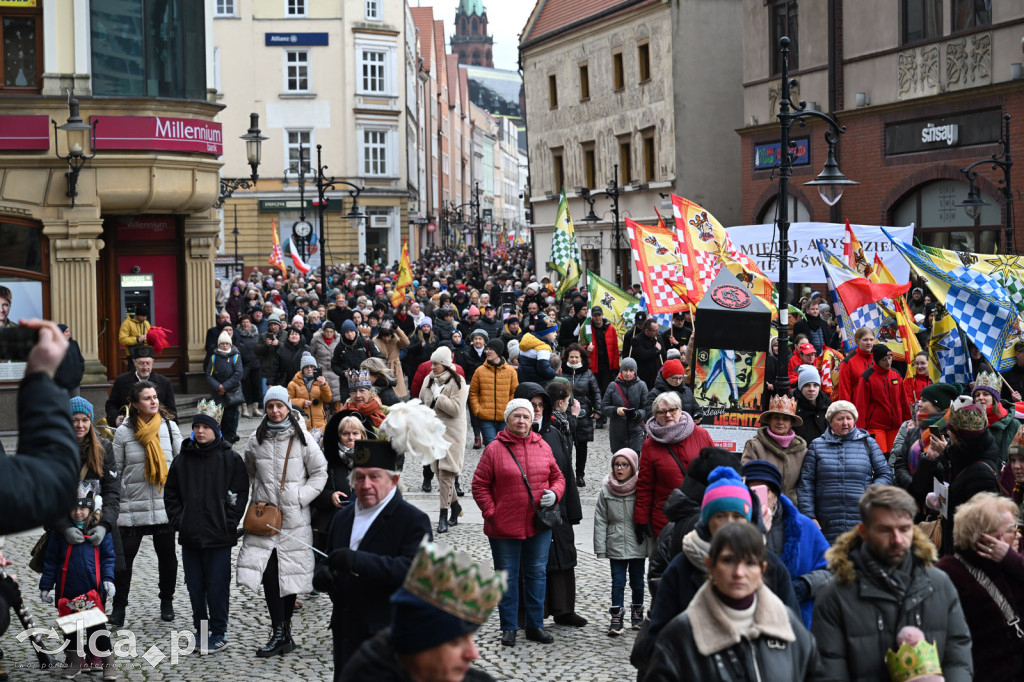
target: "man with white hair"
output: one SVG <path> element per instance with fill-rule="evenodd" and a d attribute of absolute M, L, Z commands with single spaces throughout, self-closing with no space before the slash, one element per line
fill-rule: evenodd
<path fill-rule="evenodd" d="M 401 585 L 423 538 L 432 539 L 431 524 L 426 514 L 404 500 L 397 486 L 406 456 L 397 452 L 388 441 L 358 440 L 355 445 L 352 457 L 354 467 L 349 482 L 357 500 L 344 506 L 331 521 L 328 542 L 329 557 L 321 563 L 314 576 L 314 588 L 330 594 L 333 604 L 331 626 L 333 632 L 335 680 L 339 680 L 345 664 L 358 647 L 390 623 L 390 597 Z"/>

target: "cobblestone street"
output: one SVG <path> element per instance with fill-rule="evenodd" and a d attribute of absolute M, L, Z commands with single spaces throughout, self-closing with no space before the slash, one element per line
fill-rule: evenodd
<path fill-rule="evenodd" d="M 133 680 L 330 680 L 332 675 L 330 621 L 331 603 L 327 596 L 300 597 L 303 603 L 292 624 L 298 648 L 294 653 L 270 659 L 255 658 L 254 651 L 266 641 L 271 628 L 263 597 L 233 584 L 227 649 L 212 656 L 171 654 L 176 645 L 184 650 L 191 623 L 191 611 L 180 565 L 175 602 L 176 620 L 169 624 L 159 620 L 155 556 L 151 543 L 145 541 L 137 558 L 125 627 L 137 638 L 133 657 L 120 657 L 124 679 Z M 573 680 L 616 681 L 634 679 L 635 672 L 628 660 L 635 632 L 628 629 L 618 638 L 607 637 L 610 578 L 608 561 L 594 557 L 592 546 L 592 525 L 597 486 L 607 470 L 608 430 L 597 430 L 588 465 L 587 487 L 581 490 L 585 521 L 575 528 L 579 560 L 577 568 L 577 610 L 591 622 L 585 628 L 572 628 L 546 623 L 556 642 L 548 646 L 526 641 L 521 631 L 515 648 L 501 647 L 496 611 L 478 633 L 479 668 L 501 680 Z M 480 515 L 469 493 L 472 474 L 482 451 L 468 447 L 462 480 L 464 516 L 456 526 L 441 539 L 489 564 L 490 554 Z M 28 554 L 39 533 L 31 533 L 8 538 L 4 556 L 15 562 L 14 571 L 22 580 L 22 588 L 29 610 L 43 628 L 53 626 L 57 611 L 39 600 L 38 575 L 27 568 Z M 4 663 L 12 681 L 56 679 L 57 673 L 35 671 L 36 660 L 30 644 L 16 641 L 20 626 L 12 614 L 12 625 L 0 643 L 6 655 Z M 438 507 L 436 480 L 433 495 L 421 492 L 422 476 L 419 465 L 408 462 L 403 473 L 404 495 L 428 515 L 435 526 Z M 254 419 L 243 419 L 238 432 L 244 437 L 236 447 L 237 452 L 258 422 Z M 142 657 L 155 645 L 165 657 L 153 665 Z M 115 646 L 128 647 L 129 637 L 123 634 L 114 638 Z"/>

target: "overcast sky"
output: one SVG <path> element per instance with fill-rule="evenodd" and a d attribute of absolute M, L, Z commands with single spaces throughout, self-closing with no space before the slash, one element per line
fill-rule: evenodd
<path fill-rule="evenodd" d="M 518 38 L 535 4 L 533 0 L 484 0 L 484 6 L 487 12 L 489 30 L 494 39 L 493 50 L 494 67 L 509 70 L 518 70 Z M 447 44 L 454 32 L 454 18 L 460 0 L 410 0 L 410 6 L 429 6 L 434 8 L 434 18 L 443 20 L 445 24 L 445 39 Z"/>

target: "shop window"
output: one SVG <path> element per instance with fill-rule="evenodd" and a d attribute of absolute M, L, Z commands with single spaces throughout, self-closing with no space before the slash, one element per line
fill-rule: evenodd
<path fill-rule="evenodd" d="M 42 35 L 41 8 L 28 8 L 0 7 L 0 26 L 3 48 L 0 54 L 0 70 L 3 74 L 3 80 L 0 92 L 36 91 L 40 89 L 40 75 L 42 71 L 42 56 L 43 52 Z"/>
<path fill-rule="evenodd" d="M 93 94 L 103 96 L 146 96 L 206 100 L 206 67 L 205 4 L 203 0 L 141 0 L 134 2 L 119 0 L 91 0 L 90 5 Z"/>
<path fill-rule="evenodd" d="M 43 273 L 42 240 L 41 230 L 32 226 L 9 222 L 0 222 L 0 269 L 9 269 Z"/>
<path fill-rule="evenodd" d="M 981 191 L 981 198 L 989 205 L 983 206 L 977 219 L 971 220 L 958 204 L 967 197 L 969 185 L 965 182 L 953 180 L 940 180 L 920 187 L 903 199 L 893 210 L 892 224 L 902 226 L 914 223 L 916 236 L 925 245 L 957 251 L 984 253 L 995 253 L 999 245 L 1002 226 L 1001 208 L 998 199 Z"/>
<path fill-rule="evenodd" d="M 0 328 L 4 328 L 22 318 L 49 318 L 48 258 L 45 252 L 41 226 L 8 219 L 0 222 Z M 26 363 L 2 361 L 0 365 L 0 382 L 20 380 L 24 374 Z"/>
<path fill-rule="evenodd" d="M 952 30 L 957 31 L 992 25 L 991 0 L 952 0 Z"/>
<path fill-rule="evenodd" d="M 902 43 L 910 43 L 939 37 L 942 33 L 942 0 L 901 0 Z"/>
<path fill-rule="evenodd" d="M 770 50 L 772 62 L 772 75 L 780 75 L 782 70 L 781 55 L 778 48 L 780 38 L 785 36 L 790 38 L 789 61 L 789 70 L 793 71 L 799 69 L 798 50 L 798 16 L 796 0 L 770 0 Z"/>

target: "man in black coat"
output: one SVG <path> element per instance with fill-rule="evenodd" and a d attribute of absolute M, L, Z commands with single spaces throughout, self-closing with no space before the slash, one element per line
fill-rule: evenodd
<path fill-rule="evenodd" d="M 173 415 L 177 413 L 173 389 L 169 379 L 153 371 L 154 362 L 153 348 L 149 346 L 136 346 L 133 350 L 133 363 L 135 368 L 116 377 L 111 387 L 111 391 L 105 404 L 105 412 L 108 424 L 113 428 L 118 427 L 123 419 L 122 409 L 128 405 L 130 392 L 135 383 L 142 381 L 149 381 L 155 385 L 160 405 Z"/>
<path fill-rule="evenodd" d="M 178 534 L 185 579 L 191 602 L 194 628 L 200 634 L 203 621 L 209 621 L 207 640 L 196 642 L 203 653 L 213 653 L 227 646 L 226 638 L 231 580 L 231 552 L 238 539 L 237 528 L 245 512 L 249 491 L 249 478 L 244 462 L 221 435 L 220 422 L 223 408 L 210 400 L 201 400 L 192 421 L 193 437 L 183 441 L 180 453 L 172 462 L 164 489 L 164 501 L 169 523 Z"/>
<path fill-rule="evenodd" d="M 19 432 L 18 455 L 13 457 L 0 456 L 0 535 L 32 529 L 66 515 L 74 505 L 79 472 L 79 448 L 71 424 L 71 414 L 67 394 L 54 383 L 53 377 L 67 350 L 67 341 L 54 323 L 40 320 L 19 321 L 20 326 L 38 329 L 39 339 L 29 353 L 24 377 L 20 384 L 17 397 L 17 412 Z M 6 606 L 0 601 L 0 610 Z"/>
<path fill-rule="evenodd" d="M 226 310 L 218 313 L 216 324 L 207 330 L 204 343 L 205 354 L 204 359 L 204 366 L 216 350 L 218 345 L 217 341 L 220 334 L 224 327 L 231 324 L 231 316 Z"/>
<path fill-rule="evenodd" d="M 426 514 L 404 500 L 397 487 L 404 460 L 387 441 L 360 441 L 356 442 L 353 454 L 353 478 L 356 500 L 337 512 L 328 531 L 328 559 L 322 562 L 314 576 L 314 588 L 330 594 L 333 604 L 331 626 L 333 633 L 335 680 L 339 680 L 345 664 L 362 642 L 390 624 L 390 597 L 402 584 L 424 536 L 432 540 L 431 524 Z"/>
<path fill-rule="evenodd" d="M 558 346 L 563 349 L 578 341 L 579 337 L 579 333 L 588 316 L 588 311 L 586 305 L 583 301 L 579 300 L 572 303 L 572 313 L 564 317 L 559 321 Z"/>
<path fill-rule="evenodd" d="M 654 388 L 659 371 L 665 361 L 667 350 L 661 342 L 658 330 L 658 323 L 654 318 L 643 321 L 643 331 L 634 337 L 629 357 L 637 361 L 637 376 L 650 389 Z"/>
<path fill-rule="evenodd" d="M 53 379 L 59 386 L 67 391 L 70 396 L 76 396 L 80 394 L 80 386 L 84 373 L 84 359 L 77 341 L 71 338 L 71 333 L 67 325 L 58 323 L 58 327 L 68 342 L 68 350 Z"/>

